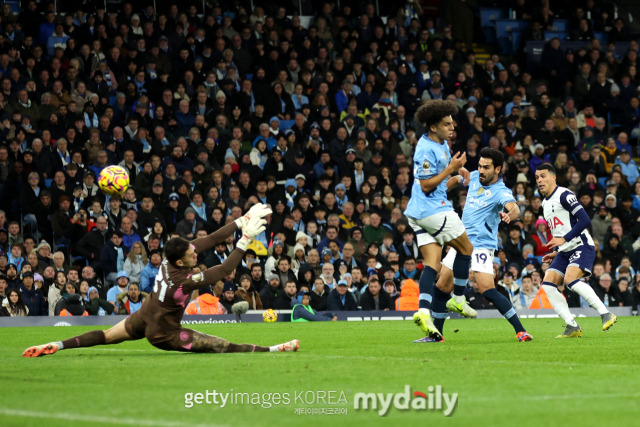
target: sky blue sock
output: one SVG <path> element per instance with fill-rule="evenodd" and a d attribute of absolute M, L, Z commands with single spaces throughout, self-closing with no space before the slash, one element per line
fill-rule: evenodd
<path fill-rule="evenodd" d="M 498 310 L 512 325 L 517 333 L 525 330 L 519 319 L 519 318 L 511 302 L 495 288 L 493 288 L 486 291 L 482 294 L 487 300 L 491 301 Z"/>

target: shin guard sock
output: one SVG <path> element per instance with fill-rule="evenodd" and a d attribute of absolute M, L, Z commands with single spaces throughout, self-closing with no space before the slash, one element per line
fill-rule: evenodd
<path fill-rule="evenodd" d="M 432 293 L 434 286 L 435 280 L 437 273 L 434 269 L 427 265 L 425 265 L 419 280 L 419 289 L 420 293 L 419 298 L 419 308 L 430 309 L 432 301 Z"/>
<path fill-rule="evenodd" d="M 542 286 L 548 298 L 554 309 L 554 310 L 565 323 L 566 325 L 575 327 L 577 324 L 572 314 L 570 313 L 568 305 L 564 296 L 557 290 L 557 286 L 550 282 L 543 282 Z"/>
<path fill-rule="evenodd" d="M 465 301 L 464 294 L 469 275 L 469 269 L 471 260 L 471 256 L 457 253 L 453 264 L 454 286 L 454 298 L 457 303 L 461 303 Z"/>
<path fill-rule="evenodd" d="M 105 344 L 105 338 L 104 331 L 100 330 L 94 330 L 81 335 L 62 341 L 63 347 L 64 349 L 85 347 L 89 347 L 97 345 L 101 345 Z"/>
<path fill-rule="evenodd" d="M 598 297 L 592 287 L 578 279 L 566 285 L 567 287 L 576 293 L 587 301 L 587 303 L 601 315 L 608 313 L 608 310 L 602 301 Z"/>
<path fill-rule="evenodd" d="M 510 301 L 496 289 L 493 288 L 486 291 L 482 294 L 487 300 L 491 301 L 498 310 L 509 322 L 514 328 L 517 333 L 525 330 L 521 323 L 517 314 Z"/>
<path fill-rule="evenodd" d="M 432 312 L 433 322 L 437 329 L 443 334 L 443 328 L 448 312 L 446 305 L 447 301 L 450 299 L 450 295 L 446 293 L 441 290 L 436 286 L 434 286 L 433 291 L 433 301 L 431 309 Z"/>

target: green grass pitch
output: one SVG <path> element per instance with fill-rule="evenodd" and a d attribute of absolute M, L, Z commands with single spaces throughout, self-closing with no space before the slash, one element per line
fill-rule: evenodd
<path fill-rule="evenodd" d="M 31 345 L 62 339 L 93 329 L 88 327 L 0 328 L 2 370 L 0 414 L 0 426 L 132 425 L 137 426 L 192 426 L 209 425 L 245 426 L 290 425 L 399 426 L 436 425 L 477 426 L 561 426 L 628 426 L 640 424 L 640 378 L 638 367 L 640 360 L 640 318 L 620 318 L 609 332 L 602 332 L 599 318 L 579 318 L 585 337 L 578 339 L 553 339 L 565 326 L 557 319 L 523 319 L 524 325 L 534 337 L 533 342 L 518 343 L 509 324 L 503 320 L 449 320 L 445 327 L 446 343 L 411 344 L 421 333 L 410 321 L 244 324 L 201 325 L 193 328 L 234 341 L 270 345 L 298 337 L 301 343 L 300 353 L 208 354 L 171 353 L 157 350 L 144 340 L 116 345 L 64 351 L 37 359 L 23 359 L 20 352 Z M 436 410 L 391 410 L 384 418 L 374 410 L 354 409 L 355 393 L 403 393 L 407 384 L 413 391 L 430 392 L 429 386 L 441 385 L 445 393 L 458 393 L 457 407 L 449 417 Z M 266 408 L 250 404 L 229 404 L 225 407 L 204 403 L 185 408 L 185 393 L 203 393 L 208 390 L 224 393 L 232 391 L 246 393 L 290 393 L 290 403 Z M 293 393 L 303 391 L 311 398 L 333 391 L 336 400 L 342 392 L 347 402 L 296 404 Z M 316 415 L 296 414 L 297 408 L 346 408 L 348 414 Z"/>

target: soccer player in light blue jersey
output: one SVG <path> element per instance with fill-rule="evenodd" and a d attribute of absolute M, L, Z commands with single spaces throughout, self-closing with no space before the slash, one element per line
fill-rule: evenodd
<path fill-rule="evenodd" d="M 525 331 L 511 302 L 495 288 L 493 266 L 494 253 L 498 248 L 497 232 L 500 221 L 509 223 L 519 217 L 520 211 L 511 191 L 503 182 L 501 173 L 504 162 L 503 153 L 489 148 L 483 148 L 480 152 L 478 171 L 471 172 L 467 196 L 462 217 L 463 224 L 473 245 L 470 272 L 473 274 L 479 290 L 486 299 L 490 301 L 511 324 L 514 327 L 518 341 L 530 341 L 533 337 Z M 448 309 L 456 312 L 455 307 L 450 307 L 450 294 L 454 287 L 453 264 L 457 253 L 452 248 L 443 261 L 440 276 L 433 293 L 432 312 L 435 326 L 442 332 Z"/>
<path fill-rule="evenodd" d="M 416 114 L 416 120 L 425 125 L 427 132 L 419 140 L 413 157 L 414 167 L 414 181 L 409 202 L 405 213 L 412 228 L 416 234 L 418 245 L 422 255 L 424 268 L 419 281 L 420 294 L 419 299 L 419 311 L 414 314 L 413 321 L 428 335 L 419 342 L 438 341 L 442 340 L 442 333 L 434 326 L 430 311 L 433 288 L 437 274 L 441 267 L 442 246 L 446 244 L 457 250 L 457 255 L 453 265 L 454 285 L 454 296 L 450 305 L 463 314 L 470 309 L 464 297 L 473 247 L 468 237 L 462 222 L 447 197 L 447 182 L 452 174 L 457 172 L 461 175 L 452 179 L 468 183 L 470 173 L 463 167 L 466 162 L 466 153 L 458 153 L 452 157 L 447 142 L 452 136 L 454 129 L 453 115 L 457 113 L 457 107 L 452 101 L 432 100 L 420 107 Z"/>

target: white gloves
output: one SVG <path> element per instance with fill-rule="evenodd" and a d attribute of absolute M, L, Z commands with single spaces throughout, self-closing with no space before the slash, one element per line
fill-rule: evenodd
<path fill-rule="evenodd" d="M 245 215 L 235 220 L 237 227 L 242 230 L 253 217 L 264 218 L 273 212 L 268 206 L 261 203 L 256 203 L 258 204 L 253 205 Z"/>
<path fill-rule="evenodd" d="M 255 237 L 265 231 L 267 221 L 259 216 L 256 215 L 249 219 L 243 228 L 243 235 L 235 246 L 245 251 L 253 239 Z M 270 208 L 268 212 L 271 212 Z"/>

